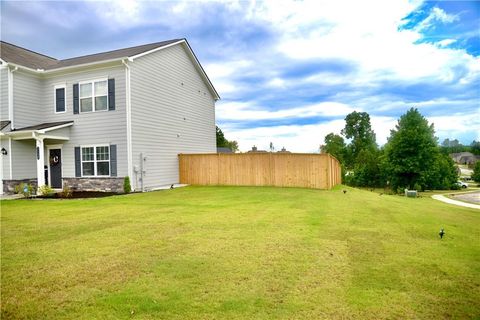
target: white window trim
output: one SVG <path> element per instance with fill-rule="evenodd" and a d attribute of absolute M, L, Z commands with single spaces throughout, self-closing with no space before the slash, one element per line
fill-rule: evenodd
<path fill-rule="evenodd" d="M 83 113 L 102 112 L 109 111 L 109 106 L 108 85 L 108 76 L 107 78 L 103 78 L 90 80 L 81 81 L 78 83 L 79 87 L 78 86 L 79 92 L 79 113 Z M 101 82 L 106 80 L 107 84 L 107 91 L 106 95 L 107 99 L 107 108 L 104 110 L 95 110 L 95 82 Z M 92 93 L 90 97 L 92 100 L 92 111 L 82 111 L 81 104 L 81 100 L 82 98 L 80 93 L 81 91 L 80 86 L 83 84 L 91 84 L 92 88 Z M 85 98 L 89 98 L 87 97 L 82 97 Z M 100 97 L 104 95 L 99 96 Z"/>
<path fill-rule="evenodd" d="M 60 114 L 65 113 L 67 112 L 67 108 L 66 91 L 66 84 L 60 84 L 54 86 L 54 104 L 53 102 L 54 108 L 54 113 L 56 114 Z M 57 111 L 57 107 L 56 102 L 57 102 L 56 97 L 56 91 L 57 89 L 61 89 L 63 88 L 64 90 L 64 97 L 65 107 L 64 105 L 65 110 L 63 111 Z"/>
<path fill-rule="evenodd" d="M 111 154 L 110 145 L 108 144 L 96 144 L 92 145 L 81 145 L 80 148 L 80 159 L 81 173 L 81 177 L 111 177 Z M 109 158 L 108 162 L 109 174 L 107 175 L 98 175 L 97 172 L 97 168 L 96 149 L 98 147 L 107 147 L 109 152 Z M 90 148 L 93 147 L 94 153 L 93 152 L 94 160 L 92 161 L 83 161 L 83 148 Z M 86 162 L 93 162 L 94 164 L 94 175 L 84 175 L 83 170 L 83 163 Z M 98 162 L 107 162 L 106 160 L 102 160 Z"/>

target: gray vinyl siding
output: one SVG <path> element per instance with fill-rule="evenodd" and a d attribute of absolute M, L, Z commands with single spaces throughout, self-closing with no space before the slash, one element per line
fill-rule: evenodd
<path fill-rule="evenodd" d="M 0 158 L 2 169 L 1 174 L 3 175 L 0 177 L 3 181 L 9 179 L 10 175 L 10 163 L 9 159 L 11 151 L 9 146 L 9 142 L 8 139 L 3 139 L 5 140 L 0 140 L 0 149 L 5 148 L 9 154 L 6 156 L 0 156 Z"/>
<path fill-rule="evenodd" d="M 126 118 L 125 66 L 118 66 L 109 68 L 101 69 L 46 78 L 44 81 L 44 112 L 41 122 L 74 121 L 74 125 L 68 128 L 70 140 L 63 143 L 62 152 L 62 161 L 63 177 L 75 177 L 74 147 L 78 146 L 97 145 L 109 145 L 113 144 L 117 145 L 117 177 L 126 176 L 128 171 L 127 167 Z M 116 109 L 111 111 L 107 111 L 73 114 L 73 84 L 83 81 L 100 79 L 103 78 L 115 78 L 115 91 Z M 54 85 L 66 84 L 66 113 L 55 113 L 54 96 Z M 53 135 L 60 135 L 60 130 L 49 132 Z"/>
<path fill-rule="evenodd" d="M 178 167 L 178 153 L 216 153 L 215 122 L 215 102 L 205 83 L 182 45 L 176 45 L 139 58 L 130 63 L 131 67 L 131 109 L 132 131 L 132 164 L 140 169 L 140 152 L 147 156 L 144 185 L 147 189 L 179 182 Z M 136 188 L 140 188 L 139 176 L 134 174 L 131 182 Z"/>
<path fill-rule="evenodd" d="M 24 179 L 37 178 L 36 167 L 36 146 L 34 140 L 12 140 L 12 179 Z"/>
<path fill-rule="evenodd" d="M 0 120 L 9 120 L 8 107 L 8 69 L 6 68 L 0 68 Z"/>
<path fill-rule="evenodd" d="M 25 72 L 21 70 L 18 70 L 13 73 L 13 98 L 14 110 L 13 119 L 15 128 L 20 128 L 41 123 L 43 118 L 43 93 L 42 80 L 34 75 Z"/>

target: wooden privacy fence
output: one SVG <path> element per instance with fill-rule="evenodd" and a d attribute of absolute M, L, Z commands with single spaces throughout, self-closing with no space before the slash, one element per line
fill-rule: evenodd
<path fill-rule="evenodd" d="M 333 157 L 328 154 L 266 153 L 257 153 L 225 154 L 179 154 L 179 169 L 180 183 L 196 185 L 220 185 L 255 186 L 301 187 L 323 189 L 329 189 L 336 185 L 341 183 L 341 171 L 339 162 Z"/>

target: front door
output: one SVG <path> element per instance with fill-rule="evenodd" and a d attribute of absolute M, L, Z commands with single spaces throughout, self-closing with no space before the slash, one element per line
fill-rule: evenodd
<path fill-rule="evenodd" d="M 62 178 L 61 153 L 61 149 L 50 149 L 49 152 L 50 174 L 50 187 L 55 188 L 61 189 L 62 187 Z"/>

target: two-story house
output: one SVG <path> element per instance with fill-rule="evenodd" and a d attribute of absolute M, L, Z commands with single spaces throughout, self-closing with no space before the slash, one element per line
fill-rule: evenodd
<path fill-rule="evenodd" d="M 155 43 L 63 60 L 59 60 L 1 41 L 0 59 L 1 181 L 2 192 L 12 192 L 15 186 L 22 182 L 28 182 L 37 186 L 48 185 L 59 189 L 66 185 L 75 190 L 101 190 L 119 192 L 123 190 L 123 178 L 130 176 L 132 188 L 136 190 L 149 190 L 178 182 L 178 153 L 216 153 L 215 120 L 215 103 L 219 96 L 185 38 Z"/>

